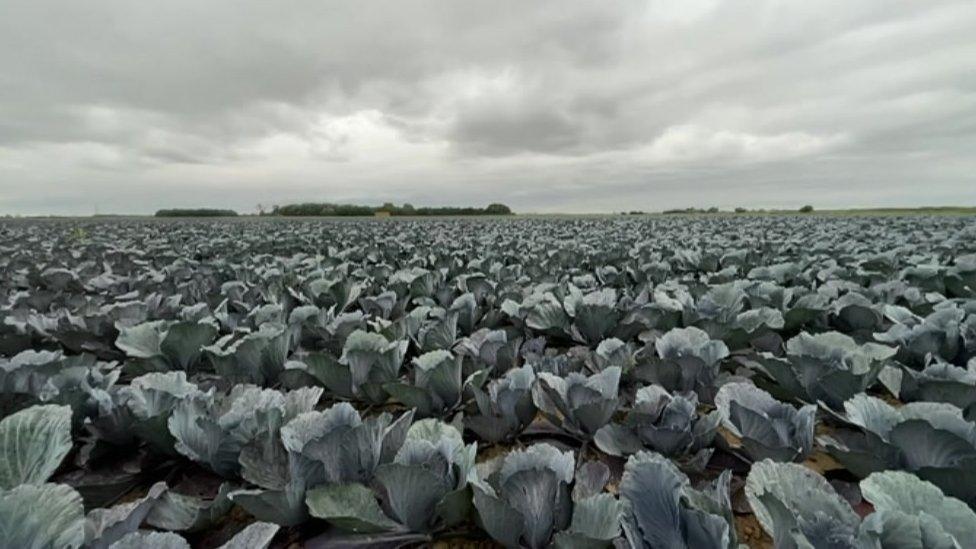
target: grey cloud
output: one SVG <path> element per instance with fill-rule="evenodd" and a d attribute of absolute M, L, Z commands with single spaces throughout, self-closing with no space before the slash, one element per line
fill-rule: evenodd
<path fill-rule="evenodd" d="M 504 155 L 521 152 L 543 152 L 560 151 L 578 145 L 580 129 L 569 115 L 541 104 L 531 105 L 501 106 L 490 105 L 483 108 L 465 110 L 459 114 L 449 137 L 462 151 L 494 155 Z"/>
<path fill-rule="evenodd" d="M 976 74 L 971 69 L 976 5 L 965 0 L 913 0 L 882 5 L 869 0 L 835 3 L 763 0 L 733 2 L 717 0 L 593 2 L 446 1 L 323 2 L 311 0 L 282 3 L 175 0 L 161 4 L 115 0 L 92 2 L 9 0 L 0 11 L 0 213 L 90 213 L 97 202 L 101 211 L 143 212 L 200 202 L 252 209 L 255 204 L 320 199 L 427 203 L 507 201 L 524 211 L 651 209 L 704 204 L 789 206 L 810 201 L 820 206 L 976 203 Z"/>

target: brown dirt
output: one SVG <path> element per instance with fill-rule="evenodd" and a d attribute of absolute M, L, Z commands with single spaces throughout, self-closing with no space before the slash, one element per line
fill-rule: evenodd
<path fill-rule="evenodd" d="M 827 453 L 819 451 L 810 455 L 803 463 L 803 465 L 823 475 L 829 471 L 842 470 L 843 466 Z"/>
<path fill-rule="evenodd" d="M 746 515 L 737 515 L 735 518 L 735 524 L 739 542 L 744 544 L 753 549 L 773 549 L 773 541 L 764 531 L 756 519 L 755 515 L 750 514 Z"/>
<path fill-rule="evenodd" d="M 469 540 L 460 539 L 456 540 L 443 540 L 435 541 L 430 545 L 434 549 L 492 549 L 501 548 L 502 546 L 490 540 Z"/>

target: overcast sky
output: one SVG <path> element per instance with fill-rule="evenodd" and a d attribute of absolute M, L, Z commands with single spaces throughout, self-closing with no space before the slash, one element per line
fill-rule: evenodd
<path fill-rule="evenodd" d="M 0 213 L 144 213 L 163 207 L 218 206 L 253 212 L 257 205 L 307 201 L 479 205 L 499 200 L 522 212 L 590 212 L 698 206 L 738 207 L 976 205 L 976 1 L 816 1 L 708 0 L 634 1 L 275 1 L 261 2 L 180 0 L 152 1 L 3 0 L 0 4 Z"/>

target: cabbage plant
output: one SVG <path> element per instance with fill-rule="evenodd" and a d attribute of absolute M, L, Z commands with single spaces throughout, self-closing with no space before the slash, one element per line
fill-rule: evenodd
<path fill-rule="evenodd" d="M 0 417 L 35 404 L 58 404 L 70 406 L 73 412 L 73 425 L 77 430 L 86 418 L 98 417 L 101 406 L 111 401 L 111 392 L 121 374 L 115 363 L 100 362 L 91 354 L 66 356 L 59 351 L 44 351 L 26 350 L 8 359 L 0 357 Z"/>
<path fill-rule="evenodd" d="M 129 357 L 132 367 L 138 371 L 162 371 L 173 370 L 194 371 L 200 366 L 203 347 L 212 344 L 219 330 L 211 321 L 173 321 L 158 320 L 127 327 L 121 326 L 115 345 Z"/>
<path fill-rule="evenodd" d="M 634 454 L 646 448 L 667 456 L 687 461 L 694 469 L 703 467 L 713 452 L 709 447 L 714 439 L 721 419 L 717 410 L 704 415 L 698 412 L 698 399 L 694 393 L 671 394 L 658 384 L 641 387 L 636 393 L 634 406 L 628 411 L 622 423 L 610 423 L 602 427 L 595 435 L 594 442 L 600 450 L 610 455 L 621 456 Z"/>
<path fill-rule="evenodd" d="M 289 314 L 288 324 L 291 335 L 291 347 L 298 347 L 324 349 L 331 353 L 339 355 L 347 337 L 355 331 L 366 327 L 366 316 L 361 310 L 337 313 L 334 307 L 322 309 L 313 305 L 295 307 Z"/>
<path fill-rule="evenodd" d="M 745 281 L 713 285 L 698 298 L 696 303 L 689 302 L 683 310 L 683 320 L 686 325 L 696 324 L 709 333 L 721 338 L 722 334 L 735 322 L 737 317 L 746 307 L 748 296 L 744 290 Z"/>
<path fill-rule="evenodd" d="M 363 296 L 359 301 L 361 307 L 363 312 L 371 316 L 383 319 L 389 319 L 398 304 L 398 297 L 396 292 L 390 291 L 384 291 L 372 296 Z"/>
<path fill-rule="evenodd" d="M 869 334 L 880 327 L 883 320 L 882 308 L 866 296 L 856 291 L 851 291 L 839 297 L 830 303 L 830 311 L 833 324 L 846 333 Z"/>
<path fill-rule="evenodd" d="M 490 371 L 497 375 L 503 373 L 516 366 L 522 341 L 522 337 L 512 337 L 504 330 L 494 330 L 483 328 L 460 340 L 454 350 L 464 358 L 464 374 L 469 375 L 482 371 Z"/>
<path fill-rule="evenodd" d="M 725 471 L 712 483 L 699 490 L 691 487 L 689 480 L 670 460 L 655 452 L 639 452 L 628 459 L 620 486 L 620 495 L 626 506 L 623 532 L 631 547 L 645 547 L 651 549 L 702 548 L 731 549 L 737 546 L 729 490 L 731 471 Z"/>
<path fill-rule="evenodd" d="M 873 474 L 860 482 L 861 496 L 873 506 L 873 512 L 860 524 L 861 545 L 880 547 L 965 547 L 976 542 L 976 512 L 956 498 L 948 497 L 932 483 L 924 481 L 912 474 L 899 471 L 887 471 Z"/>
<path fill-rule="evenodd" d="M 874 473 L 860 482 L 860 493 L 873 510 L 863 520 L 821 475 L 800 465 L 765 461 L 754 464 L 748 476 L 745 489 L 747 498 L 761 526 L 772 537 L 776 548 L 850 548 L 969 547 L 976 538 L 976 513 L 960 500 L 947 496 L 934 485 L 906 472 L 892 471 Z"/>
<path fill-rule="evenodd" d="M 210 392 L 190 395 L 180 401 L 174 408 L 167 422 L 170 432 L 175 440 L 175 448 L 180 454 L 207 467 L 224 477 L 235 477 L 240 470 L 239 456 L 244 447 L 261 436 L 273 431 L 277 423 L 287 421 L 305 412 L 311 411 L 322 395 L 322 388 L 304 388 L 284 393 L 271 389 L 264 389 L 249 385 L 236 385 L 228 394 Z"/>
<path fill-rule="evenodd" d="M 407 431 L 405 439 L 390 460 L 377 466 L 375 470 L 375 483 L 385 496 L 386 506 L 381 507 L 372 489 L 361 481 L 349 479 L 336 483 L 331 482 L 311 490 L 307 495 L 307 505 L 312 516 L 324 519 L 339 528 L 358 533 L 403 532 L 428 533 L 437 528 L 453 526 L 465 520 L 470 510 L 471 494 L 468 483 L 475 479 L 474 468 L 476 445 L 465 445 L 458 430 L 452 426 L 433 419 L 416 421 Z"/>
<path fill-rule="evenodd" d="M 791 293 L 791 298 L 785 301 L 783 313 L 784 319 L 784 329 L 791 332 L 802 330 L 825 329 L 827 324 L 825 318 L 830 306 L 830 300 L 825 294 L 813 291 L 805 293 L 795 290 Z"/>
<path fill-rule="evenodd" d="M 957 256 L 954 260 L 954 264 L 946 274 L 945 283 L 950 296 L 955 297 L 976 297 L 976 254 L 969 254 Z"/>
<path fill-rule="evenodd" d="M 778 401 L 768 393 L 748 382 L 734 382 L 721 386 L 715 398 L 715 404 L 721 417 L 723 426 L 738 439 L 742 453 L 752 461 L 771 459 L 775 461 L 802 461 L 809 455 L 813 446 L 817 405 L 809 404 L 797 409 L 790 405 Z"/>
<path fill-rule="evenodd" d="M 305 358 L 310 373 L 321 381 L 332 393 L 343 398 L 360 400 L 378 404 L 385 402 L 389 396 L 383 386 L 388 383 L 397 383 L 408 346 L 408 341 L 404 340 L 391 341 L 380 334 L 356 330 L 347 339 L 341 356 L 338 360 L 326 353 L 316 353 Z"/>
<path fill-rule="evenodd" d="M 786 342 L 786 357 L 778 357 L 768 353 L 762 353 L 758 361 L 748 363 L 771 381 L 770 391 L 785 398 L 797 399 L 807 403 L 822 402 L 832 409 L 839 409 L 847 399 L 873 386 L 886 362 L 895 354 L 896 349 L 874 343 L 858 344 L 849 336 L 836 332 L 828 332 L 814 335 L 802 333 Z"/>
<path fill-rule="evenodd" d="M 468 334 L 472 334 L 477 328 L 486 310 L 479 306 L 478 300 L 473 293 L 467 292 L 457 297 L 452 301 L 448 311 L 456 316 L 456 326 L 461 333 Z"/>
<path fill-rule="evenodd" d="M 873 472 L 888 470 L 907 470 L 936 485 L 947 494 L 961 499 L 971 504 L 976 503 L 976 425 L 964 418 L 961 410 L 950 404 L 930 402 L 915 402 L 896 408 L 875 397 L 862 394 L 856 396 L 844 404 L 845 413 L 838 416 L 850 428 L 837 430 L 819 439 L 829 453 L 855 475 L 864 477 Z"/>
<path fill-rule="evenodd" d="M 659 384 L 669 391 L 687 392 L 694 391 L 704 400 L 711 401 L 714 395 L 713 385 L 719 374 L 720 361 L 729 355 L 728 347 L 720 340 L 713 340 L 704 330 L 694 327 L 672 329 L 654 341 L 655 356 L 645 354 L 646 349 L 638 359 L 637 377 L 647 382 Z"/>
<path fill-rule="evenodd" d="M 441 278 L 439 271 L 433 271 L 419 267 L 412 267 L 399 270 L 393 273 L 390 277 L 388 281 L 391 287 L 400 297 L 419 298 L 429 297 L 434 293 L 436 285 Z"/>
<path fill-rule="evenodd" d="M 825 478 L 813 471 L 797 464 L 780 463 L 766 460 L 754 464 L 747 478 L 745 492 L 750 505 L 760 525 L 772 537 L 775 547 L 787 549 L 796 548 L 858 548 L 858 532 L 860 517 L 854 512 L 849 503 L 837 494 Z"/>
<path fill-rule="evenodd" d="M 415 409 L 418 416 L 444 415 L 452 411 L 461 403 L 462 391 L 462 370 L 461 357 L 453 355 L 450 351 L 438 350 L 423 354 L 412 361 L 412 379 L 410 383 L 401 382 L 385 383 L 382 388 L 395 399 L 409 408 Z"/>
<path fill-rule="evenodd" d="M 595 350 L 590 356 L 588 360 L 588 364 L 593 371 L 601 371 L 611 366 L 615 366 L 619 367 L 624 375 L 628 374 L 634 367 L 636 362 L 635 356 L 636 354 L 634 346 L 630 343 L 626 343 L 616 338 L 609 338 L 600 342 Z"/>
<path fill-rule="evenodd" d="M 450 349 L 455 345 L 458 335 L 458 321 L 459 313 L 455 311 L 447 311 L 440 307 L 421 306 L 414 309 L 403 318 L 403 327 L 406 336 L 410 338 L 419 350 L 425 352 Z"/>
<path fill-rule="evenodd" d="M 522 450 L 513 451 L 492 463 L 472 482 L 473 501 L 480 523 L 492 538 L 506 547 L 538 549 L 553 544 L 557 547 L 603 547 L 620 535 L 620 518 L 622 510 L 618 501 L 609 494 L 592 493 L 583 490 L 570 492 L 574 477 L 574 457 L 572 451 L 562 452 L 549 444 L 539 443 Z"/>
<path fill-rule="evenodd" d="M 752 341 L 762 336 L 782 329 L 785 324 L 783 314 L 777 308 L 758 306 L 754 308 L 746 308 L 749 297 L 745 289 L 749 285 L 741 281 L 712 286 L 694 305 L 683 309 L 684 324 L 703 329 L 710 337 L 724 342 L 734 348 L 745 347 Z"/>
<path fill-rule="evenodd" d="M 954 361 L 962 348 L 961 325 L 966 315 L 962 309 L 952 306 L 937 309 L 922 319 L 913 316 L 905 318 L 903 322 L 896 322 L 886 331 L 873 334 L 876 340 L 888 344 L 897 345 L 897 358 L 903 363 L 918 367 L 929 361 L 929 357 L 937 357 L 947 362 Z"/>
<path fill-rule="evenodd" d="M 537 408 L 548 420 L 568 433 L 584 440 L 588 440 L 611 419 L 618 405 L 618 391 L 621 369 L 614 366 L 588 377 L 574 371 L 563 378 L 546 372 L 538 373 L 536 386 L 533 390 L 533 400 Z"/>
<path fill-rule="evenodd" d="M 677 326 L 681 319 L 683 304 L 667 296 L 665 292 L 656 290 L 651 296 L 645 292 L 639 295 L 622 316 L 614 332 L 615 336 L 622 339 L 631 339 L 648 330 L 661 330 L 666 331 Z"/>
<path fill-rule="evenodd" d="M 882 372 L 881 380 L 885 382 L 885 386 L 898 398 L 906 402 L 943 402 L 951 404 L 963 410 L 968 420 L 976 420 L 976 358 L 970 360 L 966 367 L 959 367 L 935 358 L 919 370 L 909 367 L 889 368 Z"/>
<path fill-rule="evenodd" d="M 169 429 L 169 419 L 177 405 L 186 398 L 202 398 L 204 394 L 194 383 L 187 381 L 185 372 L 178 371 L 156 372 L 145 374 L 134 379 L 120 393 L 118 406 L 127 409 L 129 422 L 127 426 L 133 434 L 150 444 L 157 450 L 175 455 L 175 440 Z"/>
<path fill-rule="evenodd" d="M 44 405 L 27 408 L 0 420 L 0 528 L 5 546 L 38 548 L 53 547 L 79 548 L 85 540 L 84 510 L 81 496 L 68 485 L 47 483 L 72 447 L 71 434 L 71 410 L 68 406 Z"/>
<path fill-rule="evenodd" d="M 536 380 L 536 376 L 531 366 L 527 364 L 519 368 L 514 368 L 505 373 L 501 378 L 489 381 L 485 390 L 474 385 L 467 386 L 473 395 L 477 413 L 468 413 L 464 419 L 465 427 L 475 433 L 480 439 L 492 443 L 510 439 L 518 434 L 531 423 L 537 412 L 532 393 Z"/>
<path fill-rule="evenodd" d="M 500 308 L 512 321 L 525 327 L 539 334 L 560 338 L 569 338 L 569 332 L 571 320 L 567 314 L 560 299 L 550 291 L 538 289 L 527 296 L 519 303 L 508 299 L 502 303 Z"/>
<path fill-rule="evenodd" d="M 211 363 L 216 374 L 233 383 L 246 383 L 267 386 L 275 385 L 284 371 L 290 348 L 291 336 L 285 325 L 268 322 L 260 325 L 259 329 L 238 339 L 224 338 L 214 344 L 203 348 L 204 354 Z"/>
<path fill-rule="evenodd" d="M 329 307 L 341 312 L 349 308 L 362 295 L 365 285 L 342 273 L 338 273 L 333 277 L 327 277 L 317 278 L 306 283 L 306 291 L 316 302 L 319 307 Z"/>
<path fill-rule="evenodd" d="M 564 300 L 564 308 L 572 319 L 570 330 L 576 340 L 594 346 L 610 335 L 616 327 L 620 318 L 621 314 L 617 308 L 617 292 L 612 288 L 605 288 L 582 295 L 572 294 Z"/>
<path fill-rule="evenodd" d="M 388 413 L 372 418 L 363 418 L 349 403 L 339 403 L 322 412 L 295 406 L 285 410 L 270 408 L 258 418 L 268 427 L 241 450 L 239 460 L 242 477 L 260 488 L 233 491 L 229 495 L 230 499 L 260 519 L 284 525 L 299 524 L 307 518 L 306 494 L 309 489 L 324 484 L 364 483 L 371 481 L 379 465 L 390 461 L 402 445 L 412 418 L 411 411 L 394 420 Z"/>

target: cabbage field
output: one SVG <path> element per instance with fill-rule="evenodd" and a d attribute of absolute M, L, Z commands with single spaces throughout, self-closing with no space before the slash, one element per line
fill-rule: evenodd
<path fill-rule="evenodd" d="M 707 548 L 973 548 L 976 540 L 976 220 L 971 217 L 825 217 L 809 215 L 389 220 L 8 220 L 0 223 L 0 542 L 10 548 L 348 547 Z"/>

